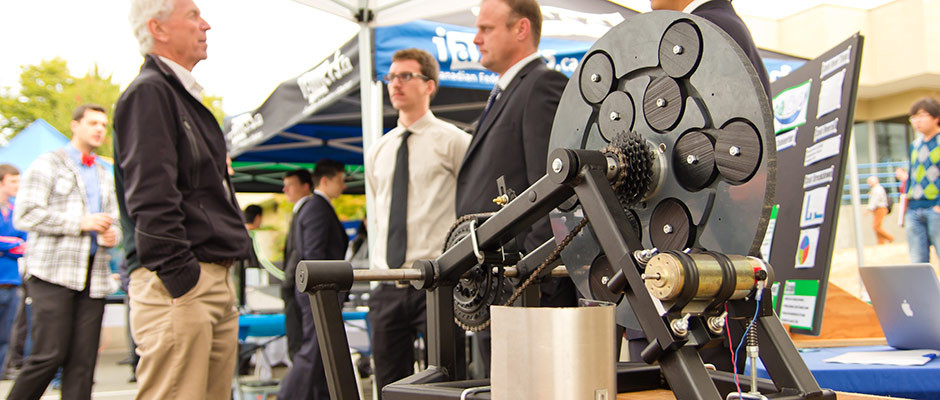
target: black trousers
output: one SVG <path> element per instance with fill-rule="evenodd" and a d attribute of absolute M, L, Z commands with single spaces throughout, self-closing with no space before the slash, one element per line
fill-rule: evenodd
<path fill-rule="evenodd" d="M 91 395 L 102 321 L 105 303 L 105 299 L 94 299 L 90 297 L 88 288 L 79 292 L 32 277 L 26 283 L 31 299 L 32 349 L 26 360 L 21 372 L 9 394 L 8 399 L 39 399 L 59 368 L 63 367 L 62 382 L 62 399 L 90 399 Z"/>
<path fill-rule="evenodd" d="M 20 299 L 11 331 L 9 347 L 7 353 L 3 370 L 7 371 L 11 369 L 20 370 L 23 365 L 25 357 L 28 331 L 28 310 L 26 302 L 28 295 L 25 284 L 18 288 Z"/>
<path fill-rule="evenodd" d="M 284 310 L 285 316 L 285 332 L 287 341 L 289 358 L 293 361 L 296 354 L 300 349 L 303 343 L 303 334 L 301 310 L 295 294 L 296 290 L 293 286 L 289 288 L 282 286 L 280 294 L 285 306 Z"/>
<path fill-rule="evenodd" d="M 382 399 L 381 388 L 389 384 L 414 374 L 414 365 L 415 361 L 414 342 L 420 333 L 422 337 L 427 338 L 426 292 L 417 290 L 411 287 L 405 288 L 397 288 L 393 285 L 381 284 L 370 293 L 368 317 L 371 331 L 371 343 L 374 366 L 374 377 L 379 393 L 379 398 Z"/>

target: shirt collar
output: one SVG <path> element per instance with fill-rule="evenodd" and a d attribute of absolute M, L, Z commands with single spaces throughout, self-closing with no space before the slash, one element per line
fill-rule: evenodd
<path fill-rule="evenodd" d="M 687 13 L 691 13 L 700 6 L 711 0 L 694 0 L 685 7 L 682 11 L 682 12 Z"/>
<path fill-rule="evenodd" d="M 420 134 L 424 130 L 428 129 L 432 126 L 432 122 L 435 118 L 432 112 L 429 109 L 423 116 L 411 124 L 411 126 L 405 126 L 399 121 L 396 127 L 400 128 L 398 134 L 399 137 L 404 134 L 405 131 L 409 131 L 413 134 Z"/>
<path fill-rule="evenodd" d="M 302 206 L 311 196 L 312 195 L 307 195 L 298 200 L 294 205 L 292 210 L 294 214 L 298 212 L 298 211 Z"/>
<path fill-rule="evenodd" d="M 82 157 L 83 153 L 78 149 L 74 145 L 71 141 L 69 144 L 65 146 L 65 150 L 70 159 L 74 161 L 78 167 L 86 167 L 82 162 Z M 97 164 L 97 156 L 95 162 Z M 90 154 L 94 154 L 93 152 Z"/>
<path fill-rule="evenodd" d="M 159 59 L 165 63 L 173 72 L 187 91 L 195 98 L 201 102 L 202 100 L 202 94 L 203 88 L 196 80 L 190 71 L 168 58 L 158 55 Z"/>
<path fill-rule="evenodd" d="M 315 189 L 314 192 L 315 195 L 318 195 L 325 199 L 326 201 L 332 205 L 331 199 L 323 192 L 319 190 Z"/>
<path fill-rule="evenodd" d="M 498 80 L 497 83 L 501 90 L 505 90 L 518 72 L 525 66 L 534 60 L 540 57 L 539 53 L 537 51 L 522 59 L 509 68 L 506 72 L 501 75 Z"/>

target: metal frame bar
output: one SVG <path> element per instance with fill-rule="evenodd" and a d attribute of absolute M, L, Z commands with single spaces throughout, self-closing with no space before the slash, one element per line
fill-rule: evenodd
<path fill-rule="evenodd" d="M 603 250 L 614 266 L 619 266 L 626 281 L 624 293 L 650 343 L 642 355 L 647 363 L 659 362 L 660 369 L 677 398 L 720 400 L 718 386 L 723 380 L 706 370 L 696 348 L 700 341 L 691 334 L 686 339 L 673 336 L 665 317 L 661 316 L 640 275 L 640 269 L 632 253 L 643 248 L 605 175 L 606 161 L 598 152 L 568 150 L 566 167 L 545 176 L 484 222 L 476 231 L 481 249 L 498 248 L 568 199 L 575 192 Z M 453 399 L 454 387 L 460 387 L 467 371 L 459 356 L 454 326 L 453 289 L 459 277 L 477 263 L 470 238 L 465 238 L 428 265 L 420 280 L 428 288 L 427 307 L 429 369 L 385 387 L 382 392 L 387 400 L 416 399 Z M 787 335 L 768 302 L 762 302 L 757 334 L 765 345 L 761 347 L 760 356 L 772 377 L 778 393 L 770 394 L 767 398 L 790 399 L 816 398 L 835 399 L 834 392 L 820 388 Z M 351 369 L 344 331 L 331 327 L 330 320 L 342 321 L 334 290 L 328 287 L 310 296 L 325 360 L 334 373 L 329 375 L 331 394 L 335 386 L 357 387 L 346 374 Z M 728 302 L 733 315 L 754 315 L 754 301 Z M 326 335 L 340 335 L 342 340 L 331 340 Z M 564 169 L 583 166 L 577 173 Z M 764 297 L 770 299 L 770 289 L 764 289 Z M 700 323 L 694 329 L 706 329 Z"/>
<path fill-rule="evenodd" d="M 308 294 L 315 324 L 317 337 L 324 365 L 329 367 L 324 369 L 330 394 L 332 400 L 358 400 L 360 396 L 354 372 L 346 334 L 337 290 L 331 288 L 318 290 L 312 293 Z"/>

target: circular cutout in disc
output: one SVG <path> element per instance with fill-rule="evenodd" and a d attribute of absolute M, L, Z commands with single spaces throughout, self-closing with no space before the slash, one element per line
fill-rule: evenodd
<path fill-rule="evenodd" d="M 612 142 L 620 132 L 628 132 L 632 130 L 635 115 L 634 108 L 634 104 L 631 97 L 627 93 L 620 91 L 615 91 L 610 93 L 601 105 L 600 112 L 598 119 L 598 124 L 601 134 L 608 142 Z"/>
<path fill-rule="evenodd" d="M 756 129 L 749 123 L 742 121 L 734 121 L 720 129 L 715 146 L 715 157 L 718 171 L 732 184 L 742 184 L 748 181 L 759 167 L 762 153 L 760 136 Z"/>
<path fill-rule="evenodd" d="M 684 103 L 681 89 L 678 83 L 673 79 L 667 76 L 663 76 L 655 79 L 650 83 L 644 95 L 643 104 L 643 112 L 648 124 L 654 129 L 659 132 L 664 132 L 673 128 L 678 122 L 684 110 Z"/>
<path fill-rule="evenodd" d="M 704 133 L 697 131 L 691 131 L 681 136 L 675 145 L 673 152 L 673 162 L 674 172 L 679 183 L 688 190 L 697 191 L 707 187 L 712 181 L 716 174 L 714 147 L 710 138 Z"/>
<path fill-rule="evenodd" d="M 584 99 L 593 104 L 597 104 L 604 100 L 614 87 L 615 81 L 613 72 L 614 68 L 610 58 L 604 51 L 598 51 L 589 55 L 583 63 L 579 80 L 581 92 Z"/>
<path fill-rule="evenodd" d="M 659 49 L 659 58 L 662 69 L 670 76 L 674 78 L 682 78 L 688 76 L 696 67 L 701 57 L 701 34 L 696 26 L 690 21 L 683 20 L 673 24 L 664 32 Z"/>
<path fill-rule="evenodd" d="M 680 201 L 674 198 L 668 198 L 658 204 L 651 215 L 649 227 L 651 243 L 661 252 L 672 250 L 682 251 L 691 245 L 694 231 L 690 214 L 685 205 Z"/>
<path fill-rule="evenodd" d="M 608 288 L 607 283 L 614 275 L 616 271 L 611 265 L 606 255 L 601 254 L 590 266 L 589 278 L 589 282 L 591 290 L 591 294 L 594 299 L 615 303 L 618 303 L 623 294 L 615 294 Z"/>

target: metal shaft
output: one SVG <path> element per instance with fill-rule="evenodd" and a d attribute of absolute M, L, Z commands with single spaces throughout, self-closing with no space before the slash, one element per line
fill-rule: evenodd
<path fill-rule="evenodd" d="M 569 276 L 566 267 L 562 265 L 555 268 L 551 270 L 551 277 L 562 277 Z M 506 267 L 504 270 L 504 276 L 506 277 L 513 278 L 518 276 L 518 269 L 514 267 Z"/>
<path fill-rule="evenodd" d="M 400 268 L 398 269 L 379 270 L 363 269 L 358 269 L 353 271 L 353 281 L 392 281 L 415 280 L 424 279 L 423 273 L 420 269 L 406 268 Z M 565 266 L 559 266 L 551 271 L 551 276 L 556 277 L 568 276 Z M 504 271 L 504 276 L 509 277 L 514 277 L 518 276 L 518 270 L 514 267 L 506 267 Z"/>
<path fill-rule="evenodd" d="M 364 269 L 357 269 L 353 271 L 353 277 L 354 281 L 390 281 L 415 280 L 424 279 L 423 273 L 421 270 L 410 268 L 399 268 L 397 269 L 378 270 Z"/>

